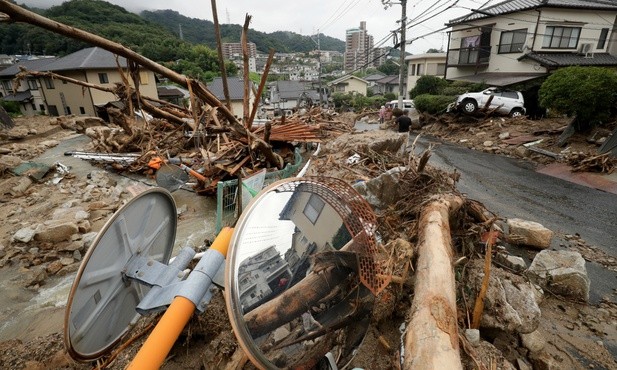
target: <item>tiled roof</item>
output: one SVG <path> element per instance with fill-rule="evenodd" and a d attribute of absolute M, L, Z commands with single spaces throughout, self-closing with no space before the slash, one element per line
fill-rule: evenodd
<path fill-rule="evenodd" d="M 386 76 L 376 81 L 377 84 L 398 84 L 399 82 L 399 76 L 394 75 L 392 76 Z"/>
<path fill-rule="evenodd" d="M 238 77 L 228 77 L 227 80 L 230 98 L 232 100 L 243 100 L 244 94 L 244 83 L 242 79 Z M 212 82 L 207 84 L 207 88 L 220 100 L 224 102 L 225 98 L 223 87 L 222 78 L 217 76 Z M 252 81 L 249 81 L 249 90 L 252 83 Z"/>
<path fill-rule="evenodd" d="M 607 53 L 599 53 L 589 54 L 589 56 L 573 53 L 545 53 L 531 52 L 520 57 L 519 60 L 527 58 L 536 61 L 541 65 L 548 68 L 555 67 L 578 66 L 617 66 L 617 57 L 614 56 Z"/>
<path fill-rule="evenodd" d="M 2 100 L 9 101 L 21 102 L 28 101 L 32 98 L 32 95 L 29 89 L 28 91 L 18 92 L 15 94 L 5 95 L 7 96 L 2 97 Z"/>
<path fill-rule="evenodd" d="M 314 90 L 312 90 L 306 87 L 305 84 L 299 81 L 276 81 L 276 87 L 278 91 L 280 99 L 298 99 L 304 93 L 312 94 L 313 92 L 319 94 Z"/>
<path fill-rule="evenodd" d="M 184 93 L 178 89 L 174 87 L 160 86 L 161 87 L 157 87 L 157 90 L 159 97 L 184 97 Z"/>
<path fill-rule="evenodd" d="M 507 0 L 489 7 L 481 9 L 450 21 L 447 25 L 449 26 L 470 21 L 493 17 L 498 15 L 507 14 L 519 11 L 543 7 L 564 8 L 600 10 L 617 10 L 617 2 L 608 0 Z"/>
<path fill-rule="evenodd" d="M 90 48 L 83 49 L 58 59 L 46 66 L 44 70 L 51 71 L 80 70 L 83 69 L 104 69 L 117 68 L 118 64 L 125 69 L 127 65 L 126 59 L 119 56 L 116 63 L 116 55 L 104 49 L 97 47 L 92 47 Z"/>
<path fill-rule="evenodd" d="M 376 81 L 381 79 L 387 76 L 381 73 L 374 73 L 376 74 L 372 74 L 365 77 L 363 78 L 367 81 Z"/>
<path fill-rule="evenodd" d="M 13 77 L 20 72 L 20 65 L 30 71 L 42 71 L 46 70 L 46 66 L 54 62 L 57 58 L 44 58 L 42 59 L 25 60 L 17 63 L 0 71 L 0 77 Z"/>

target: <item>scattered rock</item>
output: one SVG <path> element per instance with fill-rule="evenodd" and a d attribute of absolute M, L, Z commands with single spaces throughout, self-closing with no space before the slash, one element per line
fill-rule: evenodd
<path fill-rule="evenodd" d="M 13 236 L 13 240 L 18 242 L 27 243 L 31 241 L 34 237 L 36 233 L 36 231 L 28 226 L 17 231 Z"/>
<path fill-rule="evenodd" d="M 98 234 L 97 232 L 90 232 L 83 235 L 82 234 L 82 239 L 85 248 L 89 248 L 92 243 Z"/>
<path fill-rule="evenodd" d="M 542 334 L 537 330 L 533 332 L 526 334 L 520 334 L 521 340 L 524 347 L 528 349 L 532 353 L 539 352 L 545 347 L 546 341 Z"/>
<path fill-rule="evenodd" d="M 26 270 L 24 276 L 25 286 L 30 287 L 39 285 L 44 282 L 47 277 L 46 268 L 39 266 L 37 266 Z"/>
<path fill-rule="evenodd" d="M 465 332 L 465 336 L 468 341 L 473 345 L 479 344 L 480 340 L 480 331 L 477 329 L 466 329 Z"/>
<path fill-rule="evenodd" d="M 45 242 L 51 242 L 53 243 L 67 240 L 71 240 L 70 239 L 72 235 L 78 232 L 78 228 L 76 224 L 72 222 L 62 222 L 62 223 L 47 225 L 43 227 L 41 231 L 37 231 L 34 237 L 35 240 Z"/>
<path fill-rule="evenodd" d="M 533 365 L 533 370 L 559 370 L 563 368 L 559 361 L 558 361 L 545 351 L 541 351 L 539 352 L 531 354 L 530 359 Z"/>
<path fill-rule="evenodd" d="M 28 177 L 17 177 L 19 178 L 10 179 L 8 180 L 12 183 L 10 188 L 8 192 L 12 195 L 16 197 L 18 197 L 24 195 L 27 189 L 32 185 L 33 181 Z"/>
<path fill-rule="evenodd" d="M 519 245 L 525 245 L 535 247 L 542 249 L 549 248 L 553 234 L 553 231 L 549 230 L 539 223 L 515 218 L 507 220 L 509 231 L 507 238 L 508 242 Z"/>
<path fill-rule="evenodd" d="M 62 263 L 58 260 L 52 262 L 47 265 L 46 270 L 48 274 L 53 275 L 57 274 L 63 267 Z"/>
<path fill-rule="evenodd" d="M 510 255 L 506 253 L 497 253 L 495 257 L 496 261 L 506 267 L 516 271 L 521 271 L 526 270 L 527 266 L 523 258 L 516 256 Z"/>
<path fill-rule="evenodd" d="M 528 275 L 532 278 L 536 280 L 539 285 L 553 293 L 586 301 L 590 300 L 589 299 L 590 280 L 585 267 L 585 262 L 580 253 L 571 251 L 558 251 L 544 250 L 537 254 L 528 270 Z"/>
<path fill-rule="evenodd" d="M 510 139 L 510 133 L 508 132 L 504 132 L 500 134 L 499 135 L 499 139 L 504 140 L 508 139 L 509 137 Z"/>
<path fill-rule="evenodd" d="M 487 140 L 489 141 L 484 141 L 483 144 L 484 147 L 492 147 L 494 143 L 493 141 Z"/>

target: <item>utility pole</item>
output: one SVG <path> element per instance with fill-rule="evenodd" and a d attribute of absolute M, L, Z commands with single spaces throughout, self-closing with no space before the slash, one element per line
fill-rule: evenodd
<path fill-rule="evenodd" d="M 317 56 L 318 54 L 318 76 L 319 96 L 319 100 L 320 108 L 323 104 L 323 94 L 322 90 L 321 71 L 321 59 L 320 38 L 320 32 L 318 28 L 317 33 L 317 41 L 315 42 L 311 36 L 311 40 L 317 45 L 318 51 Z"/>
<path fill-rule="evenodd" d="M 400 63 L 399 90 L 399 94 L 398 105 L 399 109 L 403 109 L 403 100 L 406 94 L 405 89 L 406 67 L 405 59 L 406 31 L 406 10 L 407 0 L 400 0 L 402 8 L 401 28 L 400 51 Z"/>
<path fill-rule="evenodd" d="M 402 6 L 401 27 L 400 49 L 399 82 L 399 88 L 398 107 L 403 110 L 403 100 L 406 94 L 405 89 L 406 69 L 405 56 L 406 34 L 406 10 L 407 0 L 398 0 L 401 2 L 393 2 L 390 0 L 381 0 L 385 10 L 393 4 L 399 4 Z"/>

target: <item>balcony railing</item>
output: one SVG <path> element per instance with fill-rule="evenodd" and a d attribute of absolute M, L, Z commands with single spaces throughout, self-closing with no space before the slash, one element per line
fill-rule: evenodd
<path fill-rule="evenodd" d="M 448 65 L 453 66 L 487 66 L 490 60 L 491 46 L 483 46 L 479 47 L 474 47 L 454 49 L 449 49 L 448 60 Z"/>

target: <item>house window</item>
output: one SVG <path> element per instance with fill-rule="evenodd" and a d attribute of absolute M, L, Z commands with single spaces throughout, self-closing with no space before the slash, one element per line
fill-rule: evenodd
<path fill-rule="evenodd" d="M 85 113 L 85 108 L 83 107 L 79 107 L 80 111 L 80 114 L 85 114 L 86 112 Z"/>
<path fill-rule="evenodd" d="M 139 74 L 139 76 L 140 84 L 144 85 L 148 85 L 149 83 L 149 78 L 148 73 L 144 71 L 140 71 Z"/>
<path fill-rule="evenodd" d="M 303 212 L 306 217 L 314 224 L 315 224 L 320 214 L 323 209 L 325 204 L 323 200 L 318 196 L 312 193 L 305 207 Z"/>
<path fill-rule="evenodd" d="M 68 115 L 72 114 L 71 111 L 70 107 L 66 106 L 64 109 L 65 111 L 65 115 Z"/>
<path fill-rule="evenodd" d="M 543 44 L 543 48 L 568 49 L 575 49 L 577 45 L 580 34 L 581 28 L 579 27 L 547 26 L 545 32 Z"/>
<path fill-rule="evenodd" d="M 27 80 L 27 81 L 29 89 L 32 90 L 38 90 L 38 86 L 36 80 L 30 79 Z"/>
<path fill-rule="evenodd" d="M 608 34 L 609 30 L 608 28 L 603 28 L 600 35 L 597 46 L 597 49 L 604 49 Z"/>
<path fill-rule="evenodd" d="M 109 81 L 107 73 L 98 73 L 99 81 L 102 84 L 109 83 Z"/>
<path fill-rule="evenodd" d="M 436 75 L 441 76 L 445 75 L 446 68 L 446 64 L 444 63 L 439 63 L 437 64 Z"/>
<path fill-rule="evenodd" d="M 4 89 L 8 92 L 10 92 L 12 89 L 11 82 L 9 80 L 5 80 L 1 82 Z"/>
<path fill-rule="evenodd" d="M 415 76 L 415 69 L 416 65 L 415 64 L 411 64 L 409 70 L 411 76 Z"/>
<path fill-rule="evenodd" d="M 478 58 L 478 49 L 480 45 L 480 35 L 476 35 L 462 38 L 461 43 L 461 48 L 459 56 L 459 64 L 471 64 L 475 63 Z"/>
<path fill-rule="evenodd" d="M 55 89 L 54 83 L 52 79 L 47 77 L 45 79 L 44 77 L 45 87 L 48 89 Z"/>
<path fill-rule="evenodd" d="M 527 29 L 520 29 L 516 30 L 510 31 L 505 31 L 501 33 L 499 48 L 498 52 L 501 54 L 504 53 L 516 53 L 521 52 L 527 37 Z"/>
<path fill-rule="evenodd" d="M 417 75 L 420 76 L 424 74 L 424 64 L 418 64 L 417 67 Z"/>
<path fill-rule="evenodd" d="M 32 103 L 31 102 L 31 107 L 33 111 L 36 111 L 36 104 Z"/>
<path fill-rule="evenodd" d="M 39 109 L 41 112 L 45 112 L 45 106 L 42 104 L 39 105 Z"/>

